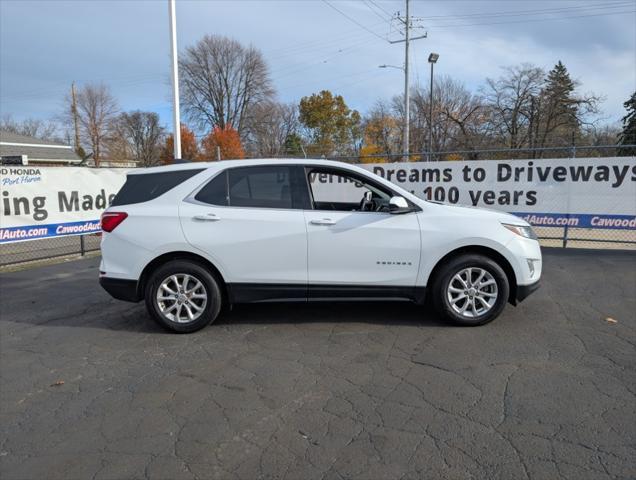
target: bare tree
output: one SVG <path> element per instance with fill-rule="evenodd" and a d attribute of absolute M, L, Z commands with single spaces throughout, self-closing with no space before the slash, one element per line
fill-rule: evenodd
<path fill-rule="evenodd" d="M 151 112 L 134 111 L 121 113 L 113 123 L 111 139 L 109 143 L 109 151 L 112 157 L 131 159 L 137 162 L 138 166 L 147 167 L 161 163 L 160 157 L 165 135 L 165 130 L 160 124 L 160 120 L 158 114 Z"/>
<path fill-rule="evenodd" d="M 612 145 L 616 143 L 616 138 L 620 135 L 621 129 L 617 124 L 606 124 L 599 126 L 591 125 L 583 127 L 582 134 L 586 144 L 593 145 Z"/>
<path fill-rule="evenodd" d="M 433 89 L 433 117 L 431 123 L 430 100 L 430 87 L 425 89 L 417 85 L 412 94 L 413 128 L 414 138 L 418 142 L 416 146 L 420 151 L 431 149 L 437 152 L 450 149 L 457 135 L 457 125 L 452 121 L 443 112 L 455 109 L 455 104 L 460 103 L 457 96 L 460 85 L 455 83 L 448 77 L 436 79 Z M 432 145 L 428 146 L 428 131 L 432 129 Z M 460 90 L 460 94 L 465 93 Z"/>
<path fill-rule="evenodd" d="M 108 87 L 103 84 L 88 84 L 79 88 L 76 96 L 77 102 L 77 110 L 81 139 L 90 148 L 96 167 L 100 163 L 111 131 L 112 123 L 118 112 L 118 106 Z M 65 100 L 67 116 L 73 122 L 72 101 L 71 97 L 67 96 Z"/>
<path fill-rule="evenodd" d="M 31 118 L 27 118 L 21 121 L 16 121 L 11 114 L 4 114 L 0 120 L 0 130 L 17 134 L 28 136 L 42 140 L 47 140 L 60 141 L 61 139 L 60 135 L 58 135 L 58 125 L 52 120 L 46 120 Z"/>
<path fill-rule="evenodd" d="M 252 46 L 245 47 L 235 40 L 226 37 L 214 35 L 206 35 L 193 46 L 187 48 L 179 62 L 182 100 L 186 116 L 202 130 L 209 130 L 216 126 L 223 128 L 229 125 L 237 130 L 242 136 L 249 109 L 256 104 L 271 99 L 274 93 L 270 80 L 267 66 L 260 52 Z"/>
<path fill-rule="evenodd" d="M 243 137 L 246 150 L 250 156 L 280 156 L 285 155 L 285 143 L 288 138 L 300 130 L 300 125 L 298 117 L 298 107 L 294 104 L 285 104 L 269 101 L 252 106 L 249 111 L 245 124 Z"/>
<path fill-rule="evenodd" d="M 484 99 L 489 114 L 489 118 L 494 134 L 500 138 L 505 140 L 505 144 L 512 149 L 522 148 L 527 143 L 530 132 L 529 126 L 533 104 L 533 98 L 537 97 L 541 91 L 545 75 L 544 70 L 528 63 L 504 68 L 504 74 L 497 79 L 487 78 L 485 88 L 483 89 Z"/>
<path fill-rule="evenodd" d="M 484 109 L 480 98 L 468 91 L 463 84 L 444 75 L 434 86 L 433 105 L 433 112 L 438 120 L 438 124 L 445 126 L 440 129 L 444 134 L 444 148 L 448 148 L 464 150 L 473 150 L 480 147 L 488 136 L 487 127 L 484 116 Z M 433 135 L 434 140 L 437 136 L 434 128 Z"/>
<path fill-rule="evenodd" d="M 431 120 L 430 97 L 430 87 L 418 85 L 414 86 L 411 91 L 410 140 L 410 151 L 415 152 L 428 151 L 429 132 L 432 128 L 432 151 L 437 152 L 454 149 L 471 150 L 484 146 L 489 136 L 485 114 L 485 110 L 480 97 L 471 93 L 462 83 L 447 76 L 443 76 L 436 79 L 433 86 L 433 107 Z M 395 96 L 391 105 L 392 115 L 398 119 L 398 125 L 402 126 L 404 117 L 403 96 Z"/>

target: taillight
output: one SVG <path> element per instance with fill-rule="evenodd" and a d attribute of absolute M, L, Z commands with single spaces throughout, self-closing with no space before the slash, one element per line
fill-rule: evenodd
<path fill-rule="evenodd" d="M 104 212 L 101 217 L 101 227 L 103 231 L 108 232 L 112 232 L 121 222 L 127 218 L 128 214 L 124 212 Z"/>

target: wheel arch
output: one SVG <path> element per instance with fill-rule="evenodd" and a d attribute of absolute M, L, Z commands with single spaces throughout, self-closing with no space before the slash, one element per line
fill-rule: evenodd
<path fill-rule="evenodd" d="M 428 285 L 432 285 L 444 264 L 456 257 L 467 254 L 479 254 L 489 258 L 497 263 L 504 271 L 508 280 L 509 286 L 509 293 L 508 302 L 516 306 L 517 290 L 517 281 L 514 269 L 506 257 L 493 248 L 480 245 L 470 245 L 457 248 L 449 252 L 437 261 L 430 274 L 427 283 Z"/>
<path fill-rule="evenodd" d="M 161 266 L 171 261 L 178 260 L 188 260 L 198 264 L 210 271 L 219 284 L 224 305 L 229 305 L 230 298 L 227 284 L 223 276 L 217 267 L 209 260 L 202 256 L 192 252 L 184 251 L 172 251 L 160 255 L 156 257 L 147 264 L 142 271 L 137 286 L 137 295 L 143 299 L 147 281 L 152 272 Z"/>

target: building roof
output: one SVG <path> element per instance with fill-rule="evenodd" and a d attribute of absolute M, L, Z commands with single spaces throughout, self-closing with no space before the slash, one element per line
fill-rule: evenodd
<path fill-rule="evenodd" d="M 29 162 L 48 162 L 71 163 L 79 163 L 82 159 L 75 152 L 71 146 L 59 142 L 47 140 L 42 140 L 27 136 L 5 131 L 0 131 L 0 156 L 27 155 Z"/>

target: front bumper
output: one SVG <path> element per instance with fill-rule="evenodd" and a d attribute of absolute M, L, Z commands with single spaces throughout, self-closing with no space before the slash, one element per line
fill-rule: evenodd
<path fill-rule="evenodd" d="M 99 280 L 100 285 L 114 298 L 120 300 L 132 302 L 138 302 L 142 299 L 138 291 L 138 282 L 134 280 L 120 279 L 101 276 Z"/>
<path fill-rule="evenodd" d="M 525 285 L 518 285 L 517 287 L 516 302 L 521 302 L 540 287 L 540 281 L 531 284 Z"/>

